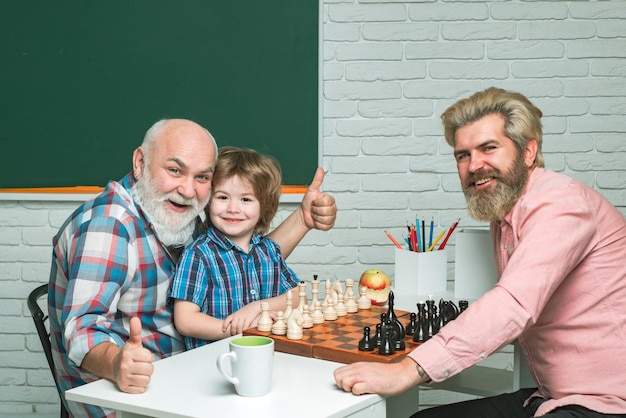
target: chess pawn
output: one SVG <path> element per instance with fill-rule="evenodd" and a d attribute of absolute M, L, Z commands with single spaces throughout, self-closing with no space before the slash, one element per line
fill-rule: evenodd
<path fill-rule="evenodd" d="M 426 320 L 425 303 L 421 301 L 417 303 L 418 312 L 417 315 L 417 324 L 413 338 L 413 342 L 423 342 L 426 340 L 424 331 L 426 327 Z"/>
<path fill-rule="evenodd" d="M 387 321 L 383 326 L 381 323 L 381 328 L 382 336 L 381 340 L 380 345 L 378 349 L 379 354 L 384 355 L 391 355 L 395 353 L 395 345 L 393 341 L 393 335 L 392 337 L 393 327 L 391 321 Z"/>
<path fill-rule="evenodd" d="M 302 327 L 305 329 L 312 328 L 314 324 L 312 317 L 310 313 L 310 309 L 308 305 L 304 305 L 303 308 L 303 322 Z"/>
<path fill-rule="evenodd" d="M 321 305 L 319 301 L 315 301 L 315 303 L 313 311 L 311 315 L 313 322 L 314 325 L 321 324 L 325 322 L 324 316 L 321 309 Z"/>
<path fill-rule="evenodd" d="M 363 338 L 359 341 L 358 348 L 361 351 L 373 351 L 376 347 L 374 342 L 370 335 L 370 327 L 366 326 L 363 331 Z"/>
<path fill-rule="evenodd" d="M 360 289 L 359 290 L 360 296 L 357 302 L 358 308 L 362 310 L 366 310 L 371 308 L 371 301 L 367 296 L 367 287 L 363 286 L 358 288 Z"/>
<path fill-rule="evenodd" d="M 290 290 L 286 292 L 286 308 L 284 312 L 284 314 L 285 318 L 289 318 L 292 312 L 293 308 L 292 292 Z"/>
<path fill-rule="evenodd" d="M 337 315 L 333 301 L 330 298 L 328 306 L 326 308 L 323 312 L 324 319 L 328 321 L 333 321 L 337 319 Z"/>
<path fill-rule="evenodd" d="M 287 338 L 291 340 L 297 340 L 303 338 L 303 333 L 302 328 L 303 320 L 302 313 L 298 309 L 294 309 L 290 315 L 287 320 Z"/>
<path fill-rule="evenodd" d="M 277 314 L 277 318 L 273 325 L 272 324 L 271 330 L 272 334 L 277 335 L 285 335 L 287 331 L 287 323 L 285 322 L 284 313 L 283 311 L 279 311 Z"/>
<path fill-rule="evenodd" d="M 257 330 L 261 332 L 269 332 L 272 328 L 273 322 L 269 313 L 270 305 L 268 302 L 261 302 L 261 315 L 257 324 Z"/>
<path fill-rule="evenodd" d="M 354 287 L 354 279 L 347 279 L 346 284 L 347 290 L 344 298 L 346 307 L 347 313 L 354 313 L 358 312 L 358 304 L 357 304 L 353 287 Z"/>
<path fill-rule="evenodd" d="M 469 302 L 466 300 L 459 300 L 459 314 L 463 312 L 468 308 Z"/>
<path fill-rule="evenodd" d="M 323 302 L 321 304 L 322 311 L 324 312 L 332 299 L 331 290 L 331 284 L 330 280 L 327 280 L 325 284 L 325 293 Z"/>
<path fill-rule="evenodd" d="M 406 326 L 405 328 L 405 332 L 407 336 L 412 336 L 415 334 L 417 326 L 417 316 L 415 312 L 411 312 L 410 314 L 410 318 L 409 322 Z"/>
<path fill-rule="evenodd" d="M 342 292 L 337 294 L 338 299 L 337 303 L 335 307 L 335 310 L 338 317 L 342 317 L 347 315 L 347 309 L 345 303 L 344 305 L 343 296 Z"/>
<path fill-rule="evenodd" d="M 306 283 L 302 281 L 298 284 L 299 290 L 299 303 L 297 307 L 301 312 L 303 312 L 303 308 L 308 304 L 306 293 Z"/>

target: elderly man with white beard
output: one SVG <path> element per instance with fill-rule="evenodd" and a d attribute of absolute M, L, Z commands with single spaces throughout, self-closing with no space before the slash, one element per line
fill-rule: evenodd
<path fill-rule="evenodd" d="M 153 369 L 152 361 L 179 353 L 184 350 L 183 340 L 173 325 L 173 312 L 166 302 L 167 293 L 180 252 L 200 231 L 202 224 L 200 216 L 210 196 L 212 173 L 216 163 L 217 146 L 211 133 L 194 122 L 182 118 L 158 121 L 147 132 L 141 146 L 134 151 L 132 161 L 133 171 L 118 182 L 111 181 L 102 193 L 78 208 L 67 220 L 54 238 L 49 290 L 49 307 L 52 349 L 58 387 L 63 391 L 102 378 L 112 380 L 122 392 L 143 393 L 148 386 Z M 269 236 L 281 246 L 283 254 L 286 258 L 310 229 L 329 230 L 334 224 L 337 209 L 333 198 L 319 191 L 324 173 L 319 167 L 300 206 Z M 71 416 L 108 417 L 116 416 L 114 411 L 90 405 L 64 401 Z"/>

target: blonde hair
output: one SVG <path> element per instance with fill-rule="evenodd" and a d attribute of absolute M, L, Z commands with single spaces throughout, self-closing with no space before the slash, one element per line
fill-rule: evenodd
<path fill-rule="evenodd" d="M 542 141 L 542 126 L 541 122 L 542 112 L 536 107 L 522 94 L 492 87 L 483 91 L 478 92 L 467 98 L 460 100 L 445 110 L 441 117 L 444 127 L 444 133 L 447 143 L 454 147 L 456 131 L 460 128 L 476 121 L 490 114 L 499 114 L 505 119 L 504 135 L 512 140 L 521 153 L 530 139 L 535 139 L 537 143 L 537 151 L 534 166 L 543 168 L 545 164 L 541 149 Z"/>
<path fill-rule="evenodd" d="M 260 217 L 255 230 L 262 235 L 268 232 L 272 220 L 277 212 L 281 192 L 282 172 L 279 163 L 271 156 L 263 155 L 252 149 L 235 147 L 222 147 L 219 152 L 212 180 L 213 187 L 236 175 L 248 181 L 254 192 L 255 197 L 260 201 Z"/>

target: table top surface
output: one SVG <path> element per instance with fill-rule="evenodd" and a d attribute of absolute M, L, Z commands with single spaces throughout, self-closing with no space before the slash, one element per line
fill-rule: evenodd
<path fill-rule="evenodd" d="M 378 395 L 355 396 L 336 388 L 332 372 L 343 364 L 328 361 L 275 352 L 272 390 L 269 395 L 248 398 L 237 395 L 232 385 L 217 371 L 216 360 L 218 355 L 228 350 L 228 339 L 220 341 L 155 362 L 155 370 L 148 390 L 143 394 L 130 394 L 119 391 L 112 382 L 104 379 L 67 391 L 66 396 L 68 400 L 94 404 L 123 411 L 158 417 L 201 417 L 227 411 L 229 417 L 270 417 L 274 418 L 289 417 L 342 417 L 381 402 L 383 398 Z"/>

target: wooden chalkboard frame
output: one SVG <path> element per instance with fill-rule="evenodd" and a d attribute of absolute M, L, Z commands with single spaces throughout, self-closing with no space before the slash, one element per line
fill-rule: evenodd
<path fill-rule="evenodd" d="M 139 145 L 147 128 L 158 119 L 165 117 L 182 117 L 195 120 L 210 130 L 220 145 L 247 146 L 277 157 L 282 166 L 284 185 L 307 185 L 320 161 L 319 117 L 320 53 L 320 6 L 318 1 L 274 0 L 270 2 L 241 2 L 190 0 L 175 2 L 168 0 L 99 1 L 95 0 L 23 0 L 4 4 L 0 19 L 0 53 L 5 66 L 1 82 L 0 140 L 5 162 L 0 188 L 38 188 L 84 186 L 104 186 L 108 180 L 117 180 L 130 171 L 132 150 Z"/>

